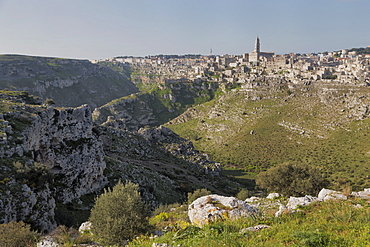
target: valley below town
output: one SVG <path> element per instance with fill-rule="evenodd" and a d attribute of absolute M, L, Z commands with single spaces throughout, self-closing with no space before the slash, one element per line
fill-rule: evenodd
<path fill-rule="evenodd" d="M 370 48 L 361 48 L 314 54 L 294 54 L 276 55 L 270 52 L 260 52 L 257 37 L 255 51 L 239 55 L 162 55 L 142 57 L 123 56 L 93 61 L 16 55 L 0 55 L 0 224 L 4 229 L 13 230 L 22 229 L 33 234 L 28 246 L 80 246 L 220 246 L 366 246 L 369 242 L 370 190 L 370 150 L 369 146 L 370 126 Z M 126 206 L 139 215 L 127 220 L 119 211 Z M 121 224 L 129 230 L 121 234 L 115 232 L 115 220 L 123 216 Z M 118 215 L 99 214 L 99 201 Z M 0 241 L 10 238 L 5 230 L 0 235 Z M 108 230 L 100 232 L 99 226 Z M 121 207 L 114 206 L 122 201 Z"/>

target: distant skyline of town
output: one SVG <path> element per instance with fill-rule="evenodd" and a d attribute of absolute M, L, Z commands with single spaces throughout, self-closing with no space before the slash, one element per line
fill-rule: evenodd
<path fill-rule="evenodd" d="M 208 0 L 200 1 L 190 0 L 181 2 L 168 0 L 106 1 L 94 0 L 84 1 L 36 0 L 32 1 L 24 0 L 13 1 L 9 0 L 0 0 L 0 29 L 2 33 L 0 40 L 0 54 L 19 54 L 41 56 L 88 59 L 92 60 L 118 56 L 142 56 L 160 54 L 198 54 L 209 55 L 212 48 L 212 54 L 243 54 L 252 50 L 257 35 L 263 42 L 260 49 L 278 54 L 299 53 L 313 53 L 370 46 L 370 33 L 366 32 L 370 18 L 367 12 L 370 8 L 370 1 L 366 0 L 283 0 L 279 1 L 269 0 L 254 1 L 250 0 Z"/>
<path fill-rule="evenodd" d="M 259 61 L 259 56 L 263 57 L 268 58 L 275 56 L 286 55 L 295 55 L 299 54 L 300 55 L 301 53 L 295 53 L 275 54 L 275 52 L 271 52 L 261 51 L 261 40 L 257 35 L 255 42 L 254 48 L 253 51 L 249 52 L 245 52 L 242 54 L 213 54 L 212 49 L 210 49 L 210 53 L 208 54 L 194 54 L 190 53 L 186 54 L 160 54 L 140 56 L 121 55 L 112 57 L 110 58 L 104 58 L 100 60 L 105 60 L 113 58 L 128 58 L 132 57 L 133 58 L 138 57 L 136 58 L 142 57 L 140 58 L 151 57 L 160 57 L 162 56 L 167 57 L 176 56 L 180 57 L 203 56 L 229 56 L 227 55 L 236 56 L 240 55 L 244 56 L 246 55 L 248 56 L 250 61 L 255 61 L 255 62 Z M 335 53 L 341 54 L 344 52 L 348 53 L 348 50 L 365 48 L 370 50 L 370 46 L 365 46 L 367 47 L 359 47 L 345 48 L 337 50 L 327 51 L 312 52 L 302 53 L 304 54 L 316 54 L 330 53 L 328 54 Z M 357 54 L 355 53 L 357 52 L 353 53 L 351 54 Z M 95 60 L 93 61 L 99 61 L 97 60 L 93 59 Z"/>

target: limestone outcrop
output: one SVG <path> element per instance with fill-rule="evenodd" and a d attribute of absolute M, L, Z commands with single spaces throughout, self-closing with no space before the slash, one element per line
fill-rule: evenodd
<path fill-rule="evenodd" d="M 189 162 L 193 166 L 191 170 L 196 170 L 202 173 L 213 176 L 219 176 L 221 173 L 221 167 L 220 163 L 215 162 L 211 160 L 207 154 L 203 154 L 198 152 L 194 147 L 191 141 L 188 140 L 181 137 L 168 128 L 163 126 L 157 128 L 143 129 L 139 129 L 138 133 L 144 136 L 145 138 L 153 143 L 156 143 L 165 150 L 169 152 L 176 157 L 183 159 Z"/>
<path fill-rule="evenodd" d="M 357 192 L 353 192 L 349 195 L 363 199 L 370 199 L 370 189 L 368 188 L 366 189 L 365 189 L 362 191 Z"/>
<path fill-rule="evenodd" d="M 184 200 L 186 193 L 206 186 L 217 193 L 225 193 L 231 190 L 233 186 L 227 178 L 219 176 L 220 167 L 215 163 L 202 154 L 195 150 L 191 143 L 187 140 L 180 137 L 167 128 L 161 127 L 154 129 L 143 129 L 138 132 L 133 132 L 104 126 L 100 126 L 95 129 L 99 132 L 99 137 L 103 143 L 104 151 L 106 155 L 107 168 L 105 173 L 110 182 L 109 186 L 113 186 L 119 178 L 121 181 L 129 180 L 140 185 L 140 191 L 143 198 L 153 209 L 160 203 L 164 203 L 169 204 Z M 223 188 L 222 192 L 217 189 L 217 183 L 222 183 Z"/>
<path fill-rule="evenodd" d="M 344 193 L 328 189 L 323 188 L 319 193 L 318 196 L 318 200 L 324 201 L 334 199 L 346 200 L 347 198 L 348 197 L 342 194 Z"/>
<path fill-rule="evenodd" d="M 77 108 L 58 109 L 51 107 L 45 109 L 41 109 L 35 116 L 29 116 L 29 120 L 30 124 L 21 132 L 21 136 L 18 140 L 19 144 L 12 146 L 8 149 L 6 145 L 2 146 L 0 150 L 0 156 L 9 157 L 16 155 L 22 156 L 27 155 L 30 162 L 37 162 L 47 165 L 54 177 L 58 177 L 58 181 L 64 188 L 57 188 L 58 199 L 65 203 L 81 196 L 95 191 L 104 187 L 106 181 L 103 175 L 103 171 L 105 167 L 104 154 L 101 143 L 92 131 L 92 126 L 91 111 L 89 105 L 84 105 Z M 12 117 L 19 118 L 21 113 L 12 113 Z"/>
<path fill-rule="evenodd" d="M 3 113 L 0 117 L 0 129 L 3 137 L 0 143 L 0 156 L 1 166 L 0 189 L 5 192 L 0 194 L 0 222 L 7 222 L 15 220 L 21 220 L 32 223 L 36 228 L 48 231 L 56 227 L 55 216 L 56 201 L 64 204 L 79 199 L 81 196 L 98 191 L 104 187 L 107 182 L 103 172 L 106 166 L 102 144 L 92 130 L 91 108 L 86 105 L 76 108 L 68 108 L 64 109 L 34 105 L 27 105 L 21 101 L 12 106 L 11 111 Z"/>
<path fill-rule="evenodd" d="M 92 226 L 90 221 L 86 221 L 88 222 L 83 222 L 78 229 L 79 232 L 82 233 L 86 232 L 87 231 L 91 231 L 91 226 Z"/>
<path fill-rule="evenodd" d="M 299 206 L 306 206 L 316 201 L 318 201 L 318 198 L 311 196 L 307 195 L 303 197 L 290 197 L 286 206 L 288 210 L 294 210 Z"/>
<path fill-rule="evenodd" d="M 279 194 L 275 193 L 269 194 L 266 198 L 258 197 L 251 197 L 246 199 L 245 202 L 246 202 L 262 211 L 266 209 L 270 210 L 278 207 L 278 209 L 275 213 L 275 216 L 278 217 L 286 213 L 293 213 L 299 211 L 299 207 L 307 206 L 313 203 L 317 203 L 324 202 L 330 200 L 347 200 L 351 198 L 356 197 L 367 200 L 370 199 L 370 189 L 368 188 L 358 192 L 352 192 L 347 196 L 342 192 L 324 188 L 319 192 L 317 197 L 308 195 L 301 197 L 290 197 L 285 199 L 281 197 L 275 197 Z M 361 205 L 357 205 L 354 207 L 361 207 Z"/>
<path fill-rule="evenodd" d="M 256 208 L 234 197 L 228 197 L 212 194 L 213 195 L 204 196 L 197 199 L 189 205 L 188 210 L 188 215 L 190 220 L 192 224 L 198 225 L 200 227 L 211 222 L 219 220 L 228 218 L 235 219 L 242 217 L 247 217 L 252 216 L 258 214 L 259 210 Z"/>

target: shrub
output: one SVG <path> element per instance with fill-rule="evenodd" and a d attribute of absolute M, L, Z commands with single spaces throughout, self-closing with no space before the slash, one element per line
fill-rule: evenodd
<path fill-rule="evenodd" d="M 95 204 L 91 211 L 90 220 L 92 224 L 92 233 L 97 236 L 102 244 L 119 244 L 123 245 L 126 241 L 131 239 L 140 234 L 145 233 L 148 229 L 148 221 L 146 217 L 148 214 L 140 195 L 138 191 L 138 185 L 128 182 L 125 185 L 119 181 L 113 189 L 104 190 L 106 191 L 96 199 Z"/>
<path fill-rule="evenodd" d="M 316 195 L 320 189 L 328 185 L 328 181 L 323 177 L 318 169 L 309 166 L 304 164 L 285 163 L 275 167 L 269 168 L 267 171 L 259 173 L 256 181 L 257 185 L 268 190 L 272 192 L 277 192 L 286 196 Z"/>
<path fill-rule="evenodd" d="M 71 227 L 69 228 L 63 225 L 60 225 L 50 234 L 56 242 L 62 246 L 67 247 L 77 246 L 75 245 L 77 244 L 88 243 L 92 243 L 90 236 L 86 235 L 80 235 L 79 231 L 78 230 Z"/>
<path fill-rule="evenodd" d="M 175 203 L 171 204 L 161 204 L 156 207 L 152 213 L 153 217 L 154 216 L 158 215 L 164 212 L 167 213 L 173 211 L 173 209 L 175 209 L 181 206 L 179 203 Z"/>
<path fill-rule="evenodd" d="M 39 235 L 37 232 L 33 231 L 30 230 L 30 225 L 28 225 L 21 221 L 19 222 L 15 222 L 13 221 L 6 224 L 0 224 L 0 246 L 9 247 L 18 247 L 23 246 L 27 247 L 30 246 L 34 246 L 37 241 Z"/>
<path fill-rule="evenodd" d="M 297 239 L 299 242 L 299 246 L 315 247 L 328 246 L 330 240 L 328 235 L 323 233 L 317 232 L 304 232 L 300 231 L 293 234 L 293 238 Z"/>
<path fill-rule="evenodd" d="M 204 188 L 200 189 L 195 190 L 193 193 L 188 193 L 188 204 L 190 204 L 198 198 L 202 197 L 203 196 L 210 195 L 211 193 L 211 192 Z"/>
<path fill-rule="evenodd" d="M 49 105 L 47 106 L 55 105 L 55 103 L 53 99 L 49 99 L 49 98 L 45 100 L 44 105 Z"/>
<path fill-rule="evenodd" d="M 236 196 L 237 198 L 244 201 L 245 200 L 249 197 L 249 193 L 247 189 L 243 188 L 238 192 L 238 194 Z"/>

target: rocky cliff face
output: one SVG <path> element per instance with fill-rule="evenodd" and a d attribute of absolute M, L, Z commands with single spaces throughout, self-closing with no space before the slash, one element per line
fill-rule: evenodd
<path fill-rule="evenodd" d="M 96 123 L 117 128 L 126 129 L 132 131 L 136 131 L 141 128 L 149 126 L 154 127 L 162 124 L 174 118 L 185 111 L 189 107 L 193 105 L 203 103 L 213 98 L 215 92 L 218 88 L 217 84 L 199 80 L 191 81 L 185 80 L 179 80 L 167 81 L 161 84 L 155 89 L 149 92 L 144 92 L 114 100 L 94 110 L 93 114 L 93 118 Z"/>
<path fill-rule="evenodd" d="M 192 166 L 189 170 L 197 171 L 197 173 L 209 175 L 214 176 L 221 176 L 221 165 L 211 160 L 207 154 L 203 154 L 194 148 L 192 142 L 186 139 L 182 138 L 171 130 L 163 126 L 161 126 L 157 128 L 145 129 L 141 129 L 137 132 L 142 135 L 148 140 L 153 143 L 172 154 L 173 156 L 186 161 Z"/>
<path fill-rule="evenodd" d="M 0 89 L 22 90 L 27 91 L 32 94 L 39 96 L 44 100 L 50 98 L 54 100 L 57 106 L 72 107 L 76 107 L 84 104 L 88 104 L 94 108 L 102 105 L 114 99 L 119 98 L 137 92 L 136 86 L 124 76 L 105 67 L 93 64 L 86 60 L 62 59 L 56 58 L 36 57 L 13 55 L 2 55 L 0 58 Z"/>
<path fill-rule="evenodd" d="M 58 180 L 63 187 L 58 193 L 58 199 L 65 203 L 69 202 L 74 199 L 101 189 L 105 184 L 105 179 L 103 175 L 103 170 L 105 169 L 104 154 L 102 148 L 102 144 L 92 132 L 92 128 L 91 109 L 86 105 L 77 108 L 61 109 L 57 109 L 50 107 L 38 114 L 38 116 L 31 120 L 31 126 L 24 131 L 24 140 L 21 151 L 26 152 L 30 152 L 34 161 L 47 165 L 51 172 Z"/>
<path fill-rule="evenodd" d="M 192 146 L 191 142 L 180 137 L 167 128 L 163 127 L 159 127 L 154 129 L 142 129 L 137 132 L 132 132 L 104 126 L 99 126 L 97 130 L 102 141 L 107 161 L 107 167 L 105 173 L 111 185 L 114 185 L 119 179 L 123 181 L 129 180 L 140 185 L 141 193 L 145 200 L 153 208 L 160 203 L 168 204 L 184 200 L 187 193 L 200 188 L 204 188 L 221 193 L 227 193 L 227 191 L 233 191 L 237 185 L 231 182 L 226 178 L 221 175 L 221 169 L 220 164 L 214 162 L 207 157 L 207 155 L 200 153 Z M 223 186 L 219 186 L 222 182 Z"/>
<path fill-rule="evenodd" d="M 115 100 L 101 107 L 95 109 L 93 113 L 93 118 L 95 123 L 120 129 L 132 131 L 136 131 L 140 128 L 146 126 L 154 126 L 159 123 L 154 113 L 154 111 L 149 102 L 155 99 L 150 95 L 131 95 L 126 97 Z"/>
<path fill-rule="evenodd" d="M 104 155 L 101 143 L 92 130 L 91 109 L 86 105 L 76 108 L 60 109 L 38 105 L 28 105 L 18 97 L 18 101 L 11 103 L 2 101 L 3 110 L 6 105 L 8 110 L 0 116 L 2 140 L 0 147 L 0 158 L 2 171 L 0 185 L 2 192 L 0 196 L 0 213 L 2 222 L 7 222 L 11 220 L 21 220 L 32 223 L 35 227 L 47 230 L 55 228 L 55 212 L 56 201 L 65 204 L 84 195 L 98 191 L 104 187 L 107 181 L 103 174 L 106 164 L 104 160 Z M 4 95 L 3 100 L 10 98 Z"/>
<path fill-rule="evenodd" d="M 187 192 L 204 187 L 220 193 L 234 190 L 238 186 L 220 175 L 220 165 L 210 160 L 207 156 L 196 151 L 191 142 L 180 137 L 167 128 L 161 127 L 154 129 L 142 129 L 138 132 L 120 129 L 109 126 L 93 126 L 91 109 L 87 104 L 76 108 L 59 108 L 43 105 L 35 98 L 24 92 L 8 92 L 0 93 L 0 107 L 3 113 L 0 117 L 0 133 L 2 137 L 0 141 L 0 222 L 7 222 L 13 220 L 22 220 L 46 231 L 55 228 L 57 223 L 67 224 L 82 223 L 75 219 L 80 212 L 86 213 L 85 220 L 93 203 L 93 197 L 102 192 L 102 188 L 106 186 L 113 187 L 119 180 L 124 181 L 128 180 L 138 184 L 143 198 L 153 209 L 160 203 L 172 203 L 184 200 Z"/>

